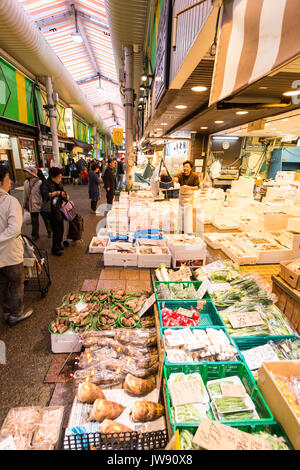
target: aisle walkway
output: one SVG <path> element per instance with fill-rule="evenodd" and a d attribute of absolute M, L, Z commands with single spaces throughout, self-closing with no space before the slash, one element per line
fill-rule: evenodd
<path fill-rule="evenodd" d="M 50 335 L 47 328 L 55 313 L 55 309 L 66 292 L 79 290 L 86 279 L 99 279 L 100 273 L 99 255 L 88 255 L 87 251 L 91 238 L 95 233 L 95 227 L 100 218 L 90 214 L 90 203 L 87 193 L 87 186 L 79 186 L 67 185 L 66 188 L 70 193 L 72 199 L 75 203 L 79 213 L 84 217 L 85 225 L 82 244 L 75 244 L 66 249 L 64 256 L 60 257 L 49 256 L 52 283 L 48 295 L 45 299 L 41 299 L 39 293 L 26 293 L 25 305 L 34 307 L 34 313 L 31 318 L 11 328 L 6 325 L 1 317 L 0 322 L 0 339 L 6 343 L 6 365 L 0 364 L 1 389 L 0 414 L 0 425 L 11 407 L 20 406 L 39 405 L 46 406 L 51 398 L 51 390 L 49 385 L 42 383 L 53 358 L 50 345 Z M 47 237 L 44 225 L 41 223 L 41 238 L 38 242 L 38 246 L 50 252 L 51 242 Z M 23 226 L 23 233 L 30 235 L 31 226 Z M 13 195 L 18 198 L 22 198 L 22 191 L 15 191 Z"/>

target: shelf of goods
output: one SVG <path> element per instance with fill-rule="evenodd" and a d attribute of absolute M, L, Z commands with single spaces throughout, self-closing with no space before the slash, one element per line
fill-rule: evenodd
<path fill-rule="evenodd" d="M 200 423 L 207 418 L 211 422 L 224 424 L 259 439 L 260 445 L 277 450 L 292 449 L 298 445 L 292 437 L 289 427 L 281 417 L 276 421 L 274 408 L 270 407 L 257 376 L 263 365 L 275 360 L 286 363 L 300 360 L 300 339 L 293 328 L 273 303 L 272 293 L 263 290 L 265 286 L 258 277 L 243 274 L 237 264 L 217 261 L 201 268 L 185 270 L 181 269 L 175 270 L 162 268 L 152 273 L 152 281 L 157 301 L 155 307 L 156 326 L 159 339 L 160 361 L 164 363 L 162 374 L 163 385 L 162 389 L 165 405 L 169 440 L 175 434 L 177 438 L 177 449 L 188 450 L 198 448 L 193 440 Z M 159 285 L 167 286 L 174 296 L 184 297 L 184 291 L 192 286 L 198 288 L 202 285 L 193 286 L 194 279 L 200 279 L 210 293 L 200 300 L 183 298 L 159 299 Z M 155 280 L 175 276 L 180 277 L 180 273 L 186 279 L 174 283 L 176 289 L 171 290 L 172 282 Z"/>
<path fill-rule="evenodd" d="M 165 420 L 164 406 L 160 402 L 160 378 L 162 374 L 163 362 L 158 338 L 159 328 L 154 307 L 155 297 L 150 292 L 138 294 L 121 290 L 112 290 L 103 289 L 89 292 L 70 293 L 64 296 L 60 307 L 56 309 L 56 319 L 48 325 L 51 338 L 63 338 L 71 334 L 78 340 L 78 355 L 75 361 L 75 369 L 72 375 L 74 399 L 62 445 L 65 450 L 86 450 L 90 449 L 113 450 L 146 450 L 165 449 L 168 439 Z M 59 350 L 54 348 L 56 352 L 74 352 L 74 344 L 63 349 L 67 342 L 61 341 Z"/>

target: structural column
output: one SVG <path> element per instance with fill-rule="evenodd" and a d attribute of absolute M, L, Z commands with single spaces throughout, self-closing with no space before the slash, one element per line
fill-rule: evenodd
<path fill-rule="evenodd" d="M 125 66 L 125 122 L 126 144 L 126 187 L 128 191 L 133 185 L 133 166 L 134 162 L 133 149 L 133 108 L 134 104 L 133 99 L 134 92 L 133 87 L 133 46 L 124 46 Z"/>
<path fill-rule="evenodd" d="M 54 102 L 53 91 L 53 86 L 51 77 L 47 76 L 46 80 L 47 100 L 49 113 L 50 125 L 52 137 L 53 162 L 53 166 L 61 167 L 59 151 L 59 147 L 57 129 L 56 110 L 56 106 Z"/>

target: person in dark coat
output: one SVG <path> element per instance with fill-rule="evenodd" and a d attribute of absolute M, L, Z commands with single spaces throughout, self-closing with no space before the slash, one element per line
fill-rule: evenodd
<path fill-rule="evenodd" d="M 52 254 L 56 256 L 61 256 L 63 249 L 62 243 L 64 232 L 64 221 L 62 213 L 60 209 L 63 203 L 69 201 L 69 195 L 65 192 L 61 183 L 62 179 L 62 169 L 53 166 L 49 171 L 49 177 L 41 186 L 41 192 L 43 200 L 43 210 L 49 213 L 49 219 L 53 234 L 52 245 Z"/>
<path fill-rule="evenodd" d="M 106 191 L 107 204 L 111 206 L 113 202 L 116 185 L 116 178 L 114 168 L 115 170 L 116 164 L 116 160 L 114 159 L 109 159 L 108 161 L 108 165 L 103 175 L 103 179 L 104 187 Z"/>
<path fill-rule="evenodd" d="M 94 162 L 91 164 L 91 168 L 88 175 L 88 185 L 89 197 L 91 200 L 91 212 L 92 214 L 96 214 L 97 203 L 99 199 L 99 189 L 100 183 L 99 172 L 99 168 L 98 163 Z"/>

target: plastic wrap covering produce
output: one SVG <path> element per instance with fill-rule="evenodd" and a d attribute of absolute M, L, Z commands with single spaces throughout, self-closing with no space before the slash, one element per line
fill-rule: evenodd
<path fill-rule="evenodd" d="M 200 317 L 200 313 L 198 309 L 192 307 L 188 310 L 189 309 L 180 308 L 176 310 L 171 309 L 164 306 L 161 310 L 162 318 L 162 322 L 163 326 L 173 327 L 176 326 L 198 326 Z"/>
<path fill-rule="evenodd" d="M 246 300 L 244 300 L 233 305 L 224 310 L 220 310 L 219 313 L 223 320 L 227 329 L 228 334 L 233 337 L 254 336 L 283 335 L 290 335 L 295 333 L 292 328 L 279 309 L 273 304 L 266 306 L 260 304 L 254 300 L 250 302 Z M 243 312 L 257 312 L 260 318 L 263 323 L 260 325 L 240 327 L 241 328 L 233 328 L 230 319 L 232 316 Z"/>
<path fill-rule="evenodd" d="M 259 287 L 258 282 L 262 285 L 258 277 L 255 278 L 253 275 L 248 275 L 244 276 L 240 276 L 234 280 L 230 282 L 231 289 L 224 291 L 215 291 L 211 294 L 214 304 L 219 308 L 225 308 L 238 302 L 244 301 L 247 302 L 255 301 L 263 306 L 267 306 L 272 304 L 275 299 L 274 295 L 267 291 L 263 290 Z"/>
<path fill-rule="evenodd" d="M 232 281 L 236 279 L 241 276 L 241 270 L 238 264 L 226 261 L 222 261 L 220 269 L 215 269 L 209 270 L 208 266 L 201 268 L 197 268 L 194 272 L 196 279 L 202 281 L 207 278 L 213 283 L 227 283 Z"/>
<path fill-rule="evenodd" d="M 8 412 L 1 429 L 1 434 L 12 434 L 17 450 L 53 450 L 59 439 L 64 411 L 64 407 L 48 407 L 44 408 L 38 407 L 29 407 L 23 408 L 13 408 Z"/>
<path fill-rule="evenodd" d="M 245 350 L 242 352 L 245 360 L 249 368 L 256 374 L 261 366 L 264 362 L 269 362 L 281 360 L 300 360 L 300 339 L 296 338 L 291 339 L 285 339 L 281 341 L 277 342 L 271 340 L 266 344 L 249 349 Z"/>
<path fill-rule="evenodd" d="M 182 300 L 186 300 L 191 299 L 189 300 L 197 299 L 197 291 L 193 285 L 185 286 L 183 282 L 178 284 L 171 285 L 163 284 L 158 284 L 157 291 L 158 299 L 171 300 L 175 300 L 177 299 Z"/>
<path fill-rule="evenodd" d="M 94 384 L 101 386 L 102 388 L 106 388 L 115 385 L 121 384 L 125 378 L 125 374 L 120 372 L 116 373 L 116 371 L 107 369 L 102 369 L 98 370 L 94 368 L 87 369 L 81 369 L 76 371 L 73 375 L 73 380 L 75 385 L 78 385 L 83 382 L 88 381 Z"/>
<path fill-rule="evenodd" d="M 280 391 L 300 421 L 300 376 L 292 376 L 290 377 L 282 376 L 272 373 L 273 376 Z"/>
<path fill-rule="evenodd" d="M 164 335 L 164 340 L 167 357 L 167 362 L 172 363 L 210 361 L 233 361 L 238 354 L 236 347 L 230 342 L 230 340 L 224 331 L 211 328 L 203 329 L 192 329 L 187 328 L 180 330 L 165 330 Z"/>

